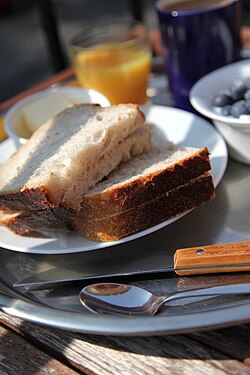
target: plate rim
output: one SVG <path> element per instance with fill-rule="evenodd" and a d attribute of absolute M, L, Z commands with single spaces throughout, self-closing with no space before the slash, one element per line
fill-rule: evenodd
<path fill-rule="evenodd" d="M 84 240 L 90 243 L 87 248 L 83 248 L 79 245 L 73 248 L 65 246 L 59 249 L 51 249 L 48 242 L 46 249 L 32 249 L 15 245 L 9 245 L 0 239 L 0 246 L 11 251 L 15 251 L 28 254 L 53 255 L 76 253 L 86 251 L 99 250 L 123 244 L 127 242 L 135 240 L 157 231 L 173 223 L 193 210 L 188 211 L 168 220 L 151 227 L 144 230 L 123 238 L 117 241 L 107 242 L 99 242 Z M 190 119 L 194 119 L 202 123 L 216 135 L 216 139 L 222 149 L 223 157 L 223 163 L 220 164 L 220 173 L 214 177 L 214 183 L 216 188 L 223 177 L 227 166 L 228 158 L 227 146 L 222 136 L 211 123 L 195 114 L 176 108 L 158 105 L 148 105 L 141 108 L 146 114 L 146 120 L 148 115 L 150 115 L 150 111 L 162 111 L 166 113 L 168 112 L 178 116 L 183 116 Z M 2 226 L 0 228 L 0 233 L 7 233 L 7 236 L 20 238 L 20 236 L 10 232 L 10 231 Z M 68 238 L 72 237 L 75 238 L 83 238 L 76 233 L 70 234 Z M 211 158 L 211 164 L 213 164 L 213 155 Z M 157 120 L 156 125 L 157 127 Z"/>
<path fill-rule="evenodd" d="M 250 302 L 246 301 L 229 306 L 219 306 L 216 308 L 190 313 L 165 315 L 156 315 L 148 317 L 136 316 L 96 315 L 97 314 L 75 312 L 53 308 L 42 303 L 28 300 L 20 300 L 0 293 L 0 310 L 8 314 L 40 325 L 83 333 L 91 334 L 125 336 L 136 336 L 174 334 L 188 333 L 203 330 L 208 330 L 230 326 L 237 324 L 249 323 L 250 319 Z M 60 319 L 57 318 L 60 311 Z"/>

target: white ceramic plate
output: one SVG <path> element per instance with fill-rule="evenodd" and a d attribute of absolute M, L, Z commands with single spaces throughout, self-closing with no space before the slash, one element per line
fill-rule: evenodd
<path fill-rule="evenodd" d="M 211 124 L 199 117 L 187 112 L 177 109 L 160 106 L 149 106 L 144 109 L 147 117 L 147 121 L 156 125 L 156 129 L 154 137 L 155 143 L 161 137 L 165 137 L 172 142 L 188 146 L 199 147 L 207 146 L 211 154 L 212 175 L 213 175 L 215 186 L 220 182 L 226 169 L 228 156 L 225 142 L 221 136 Z M 54 229 L 49 229 L 41 233 L 30 236 L 20 236 L 14 234 L 3 227 L 0 227 L 0 246 L 12 250 L 29 253 L 50 254 L 58 254 L 79 252 L 91 250 L 95 250 L 127 242 L 136 239 L 160 229 L 172 223 L 184 215 L 181 215 L 172 219 L 117 241 L 105 243 L 90 241 L 79 235 L 73 232 L 68 231 L 64 228 Z M 6 140 L 0 147 L 0 162 L 9 154 L 12 152 L 10 140 Z"/>

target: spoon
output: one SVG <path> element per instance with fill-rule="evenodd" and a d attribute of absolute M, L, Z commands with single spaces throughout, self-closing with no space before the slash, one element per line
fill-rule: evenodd
<path fill-rule="evenodd" d="M 85 307 L 92 312 L 101 314 L 104 313 L 109 313 L 126 315 L 135 314 L 152 315 L 156 314 L 160 307 L 164 304 L 170 301 L 185 298 L 214 296 L 225 295 L 250 294 L 250 283 L 248 282 L 244 283 L 215 286 L 206 288 L 191 290 L 158 296 L 142 288 L 136 286 L 114 283 L 99 283 L 90 285 L 85 287 L 80 291 L 79 298 L 84 307 Z"/>

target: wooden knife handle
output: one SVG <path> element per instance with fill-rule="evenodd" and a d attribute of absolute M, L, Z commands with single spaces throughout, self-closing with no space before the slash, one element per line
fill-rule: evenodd
<path fill-rule="evenodd" d="M 189 248 L 177 249 L 174 255 L 174 264 L 175 272 L 179 275 L 189 275 L 213 273 L 249 271 L 250 269 L 250 241 L 245 241 L 243 242 L 237 242 L 225 244 L 221 244 Z M 193 266 L 198 269 L 190 270 L 177 270 L 181 268 L 192 268 Z M 200 268 L 205 266 L 213 266 L 213 268 Z M 240 266 L 248 262 L 249 266 Z"/>

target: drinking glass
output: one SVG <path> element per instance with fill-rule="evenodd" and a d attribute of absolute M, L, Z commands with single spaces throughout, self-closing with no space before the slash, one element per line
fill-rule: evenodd
<path fill-rule="evenodd" d="M 125 103 L 132 103 L 141 104 L 145 103 L 147 99 L 146 94 L 148 79 L 151 68 L 151 49 L 148 41 L 146 28 L 141 23 L 129 22 L 113 23 L 109 24 L 105 23 L 98 25 L 88 26 L 70 40 L 69 45 L 69 52 L 72 59 L 75 72 L 79 84 L 85 87 L 94 89 L 104 94 L 112 104 Z"/>

